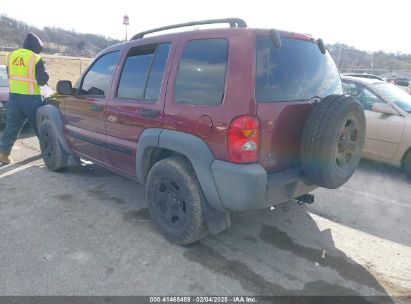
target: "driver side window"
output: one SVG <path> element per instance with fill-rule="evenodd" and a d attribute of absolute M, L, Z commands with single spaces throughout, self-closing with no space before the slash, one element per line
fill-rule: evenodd
<path fill-rule="evenodd" d="M 356 97 L 360 102 L 363 106 L 364 109 L 372 111 L 372 108 L 375 103 L 379 103 L 384 102 L 377 96 L 369 90 L 367 88 L 363 88 L 360 92 Z"/>
<path fill-rule="evenodd" d="M 78 94 L 81 95 L 88 95 L 99 96 L 103 97 L 107 95 L 110 83 L 117 61 L 119 55 L 119 51 L 115 51 L 104 55 L 97 59 L 92 66 L 87 72 L 84 77 L 80 88 Z"/>

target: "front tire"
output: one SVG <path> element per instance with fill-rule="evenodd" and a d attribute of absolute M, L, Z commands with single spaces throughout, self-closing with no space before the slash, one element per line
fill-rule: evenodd
<path fill-rule="evenodd" d="M 65 152 L 60 143 L 54 131 L 50 121 L 46 120 L 40 124 L 39 129 L 39 137 L 41 153 L 44 161 L 48 169 L 52 171 L 60 171 L 66 169 L 68 166 L 68 153 Z"/>
<path fill-rule="evenodd" d="M 193 243 L 205 237 L 208 233 L 203 206 L 205 202 L 205 199 L 191 164 L 184 157 L 171 157 L 158 161 L 152 168 L 149 173 L 146 186 L 146 194 L 149 212 L 153 221 L 157 227 L 165 236 L 170 241 L 181 245 L 185 245 Z"/>

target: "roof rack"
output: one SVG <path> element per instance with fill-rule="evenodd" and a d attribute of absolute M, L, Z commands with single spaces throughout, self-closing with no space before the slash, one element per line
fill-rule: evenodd
<path fill-rule="evenodd" d="M 246 22 L 243 20 L 239 18 L 226 18 L 224 19 L 216 19 L 197 21 L 166 26 L 145 31 L 134 35 L 131 39 L 132 40 L 142 38 L 146 35 L 152 33 L 166 30 L 171 29 L 191 26 L 212 24 L 227 23 L 229 24 L 231 28 L 246 28 L 247 26 Z"/>

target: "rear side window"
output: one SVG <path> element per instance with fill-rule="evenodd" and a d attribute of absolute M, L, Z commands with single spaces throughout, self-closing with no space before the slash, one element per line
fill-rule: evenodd
<path fill-rule="evenodd" d="M 270 38 L 265 36 L 257 37 L 257 43 L 256 48 L 257 52 L 256 85 L 256 98 L 258 102 L 278 102 L 285 101 L 306 100 L 316 97 L 324 97 L 333 94 L 342 94 L 342 89 L 339 73 L 334 62 L 329 53 L 322 54 L 315 43 L 299 40 L 287 38 L 282 38 L 282 44 L 280 48 L 275 48 Z"/>
<path fill-rule="evenodd" d="M 151 69 L 147 84 L 145 95 L 145 99 L 152 100 L 158 100 L 160 95 L 164 73 L 168 58 L 170 50 L 171 44 L 167 43 L 168 44 L 162 44 L 158 46 Z"/>
<path fill-rule="evenodd" d="M 123 68 L 119 84 L 117 95 L 118 98 L 144 100 L 151 100 L 155 101 L 159 99 L 163 76 L 170 48 L 170 44 L 153 45 L 133 48 L 129 53 Z"/>
<path fill-rule="evenodd" d="M 81 95 L 106 96 L 107 95 L 110 83 L 117 61 L 119 55 L 119 51 L 115 51 L 104 55 L 97 59 L 90 69 L 88 70 L 83 79 L 82 85 L 79 91 L 80 96 Z"/>
<path fill-rule="evenodd" d="M 226 72 L 228 53 L 228 43 L 226 39 L 205 39 L 203 40 L 195 40 L 189 41 L 186 45 L 180 62 L 175 84 L 175 98 L 177 102 L 201 105 L 214 105 L 219 104 L 223 101 L 225 86 Z"/>

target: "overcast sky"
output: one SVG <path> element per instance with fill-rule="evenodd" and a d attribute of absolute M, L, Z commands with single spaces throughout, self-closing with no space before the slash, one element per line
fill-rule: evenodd
<path fill-rule="evenodd" d="M 356 47 L 363 50 L 372 51 L 384 50 L 396 52 L 411 53 L 411 0 L 327 0 L 283 0 L 279 1 L 251 0 L 205 0 L 201 1 L 191 0 L 153 0 L 149 1 L 127 0 L 103 1 L 72 0 L 68 1 L 44 0 L 35 1 L 21 0 L 0 0 L 0 14 L 4 14 L 41 28 L 45 26 L 53 26 L 84 33 L 93 33 L 124 40 L 125 30 L 121 20 L 126 13 L 130 18 L 129 37 L 135 33 L 152 28 L 172 24 L 197 20 L 230 17 L 236 17 L 243 18 L 250 27 L 274 28 L 310 34 L 324 39 L 326 43 L 342 42 Z"/>

